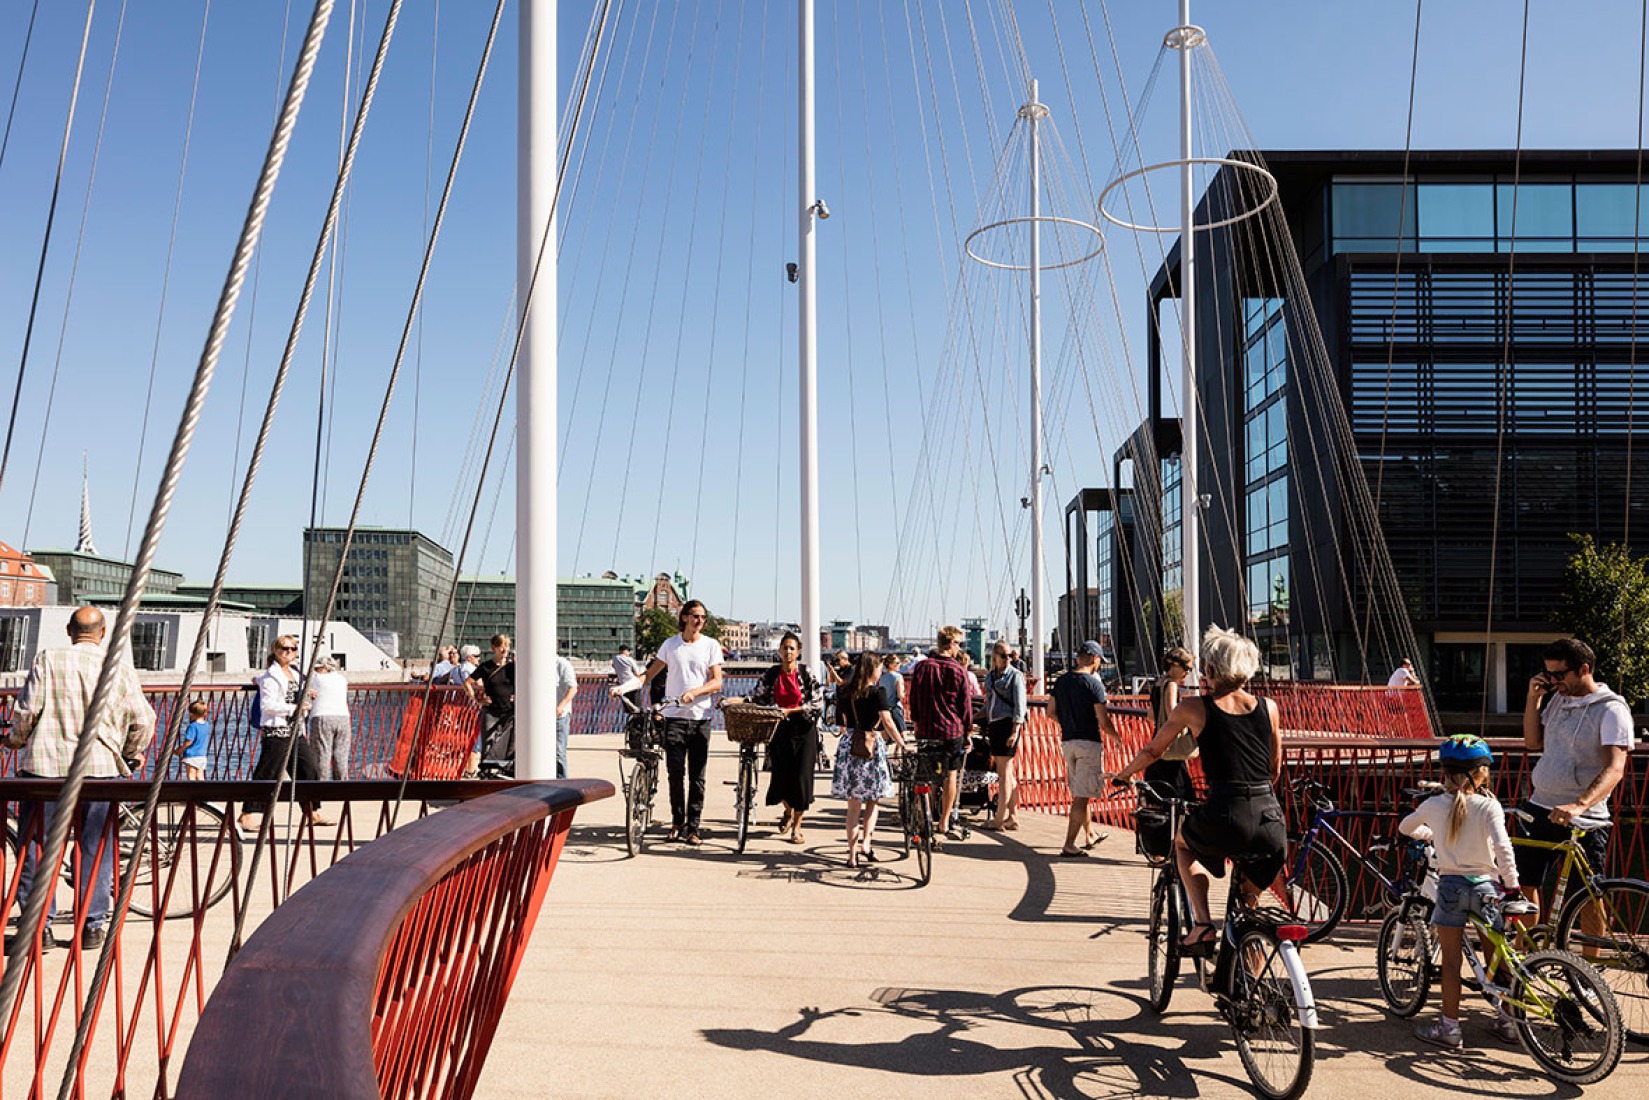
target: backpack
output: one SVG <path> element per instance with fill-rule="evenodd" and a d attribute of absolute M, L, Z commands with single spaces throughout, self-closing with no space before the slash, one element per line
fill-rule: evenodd
<path fill-rule="evenodd" d="M 252 694 L 249 712 L 249 723 L 252 729 L 256 730 L 262 728 L 261 687 L 255 680 L 250 687 Z"/>

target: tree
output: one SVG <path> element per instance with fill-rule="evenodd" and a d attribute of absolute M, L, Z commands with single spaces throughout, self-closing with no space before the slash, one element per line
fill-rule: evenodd
<path fill-rule="evenodd" d="M 1556 616 L 1557 626 L 1592 646 L 1597 655 L 1596 676 L 1633 705 L 1649 695 L 1649 572 L 1641 559 L 1634 559 L 1623 545 L 1610 543 L 1599 546 L 1590 534 L 1569 534 L 1577 548 L 1567 562 L 1563 597 Z"/>
<path fill-rule="evenodd" d="M 665 640 L 679 632 L 676 616 L 668 610 L 654 607 L 644 610 L 637 621 L 636 631 L 638 655 L 650 656 L 656 653 Z M 724 630 L 724 620 L 711 614 L 705 621 L 703 633 L 720 641 Z"/>

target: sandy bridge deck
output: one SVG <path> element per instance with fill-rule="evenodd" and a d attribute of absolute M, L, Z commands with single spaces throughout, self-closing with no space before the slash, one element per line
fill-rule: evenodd
<path fill-rule="evenodd" d="M 584 809 L 575 825 L 481 1082 L 484 1097 L 1083 1097 L 1252 1095 L 1228 1033 L 1208 998 L 1183 975 L 1167 1015 L 1157 1018 L 1142 1001 L 1148 873 L 1125 833 L 1114 834 L 1087 860 L 1056 859 L 1064 821 L 1027 813 L 1015 834 L 978 833 L 936 856 L 933 883 L 918 888 L 891 831 L 883 830 L 884 863 L 855 871 L 844 867 L 843 802 L 821 798 L 799 849 L 775 838 L 776 812 L 763 811 L 744 855 L 734 853 L 731 834 L 735 749 L 718 739 L 711 758 L 704 847 L 656 844 L 634 860 L 623 852 L 620 797 Z M 1324 1019 L 1310 1097 L 1578 1096 L 1582 1090 L 1540 1078 L 1527 1055 L 1488 1036 L 1482 1002 L 1466 1003 L 1467 1049 L 1458 1055 L 1424 1047 L 1384 1012 L 1373 971 L 1373 928 L 1354 924 L 1305 954 Z M 1649 1049 L 1630 1045 L 1620 1067 L 1588 1097 L 1639 1097 L 1649 1085 Z M 573 774 L 616 778 L 615 737 L 575 738 Z"/>

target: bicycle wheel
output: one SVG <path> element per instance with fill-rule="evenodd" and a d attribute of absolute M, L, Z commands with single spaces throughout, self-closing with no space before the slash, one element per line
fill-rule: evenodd
<path fill-rule="evenodd" d="M 1581 919 L 1591 897 L 1584 891 L 1571 895 L 1557 923 L 1554 946 L 1580 955 L 1600 972 L 1614 994 L 1627 1036 L 1640 1043 L 1649 1042 L 1649 884 L 1634 880 L 1616 880 L 1599 883 L 1604 929 L 1601 933 L 1587 933 Z"/>
<path fill-rule="evenodd" d="M 1282 901 L 1296 923 L 1305 925 L 1309 930 L 1305 943 L 1317 943 L 1326 938 L 1340 922 L 1346 906 L 1348 891 L 1346 873 L 1338 857 L 1313 839 L 1303 853 L 1291 856 L 1285 868 L 1284 895 Z"/>
<path fill-rule="evenodd" d="M 1148 931 L 1148 1003 L 1155 1012 L 1162 1013 L 1169 1003 L 1180 966 L 1179 941 L 1182 934 L 1177 886 L 1171 874 L 1165 871 L 1157 876 L 1153 889 Z"/>
<path fill-rule="evenodd" d="M 1596 969 L 1573 953 L 1552 949 L 1525 956 L 1514 974 L 1510 993 L 1511 1011 L 1526 1050 L 1549 1075 L 1561 1081 L 1577 1084 L 1591 1084 L 1607 1076 L 1620 1060 L 1624 1046 L 1624 1032 L 1617 1004 L 1606 982 Z"/>
<path fill-rule="evenodd" d="M 241 839 L 236 828 L 226 826 L 223 812 L 205 803 L 161 802 L 157 805 L 150 836 L 140 838 L 141 807 L 121 805 L 118 809 L 120 830 L 119 853 L 121 874 L 135 845 L 140 850 L 128 911 L 138 916 L 152 918 L 163 905 L 164 920 L 186 919 L 220 902 L 228 893 L 241 867 Z"/>
<path fill-rule="evenodd" d="M 931 795 L 918 793 L 915 797 L 914 830 L 915 834 L 913 842 L 917 858 L 918 877 L 920 884 L 925 885 L 931 881 L 934 838 L 934 825 L 932 816 Z"/>
<path fill-rule="evenodd" d="M 1393 1014 L 1402 1018 L 1412 1017 L 1422 1008 L 1428 996 L 1432 979 L 1432 933 L 1428 922 L 1423 917 L 1399 907 L 1385 918 L 1379 931 L 1377 942 L 1377 972 L 1381 992 Z"/>
<path fill-rule="evenodd" d="M 639 758 L 635 763 L 626 790 L 627 803 L 626 812 L 626 842 L 629 855 L 634 856 L 641 852 L 644 833 L 649 822 L 651 793 L 649 779 L 649 762 Z"/>
<path fill-rule="evenodd" d="M 753 818 L 757 784 L 757 765 L 755 755 L 741 749 L 740 770 L 736 796 L 737 831 L 736 849 L 739 854 L 744 852 L 751 823 Z"/>
<path fill-rule="evenodd" d="M 1293 985 L 1281 955 L 1282 943 L 1261 929 L 1247 929 L 1239 939 L 1236 957 L 1231 963 L 1229 1019 L 1241 1061 L 1257 1092 L 1271 1100 L 1292 1100 L 1305 1091 L 1312 1074 L 1314 1055 L 1314 1033 L 1303 1025 L 1296 1010 Z"/>
<path fill-rule="evenodd" d="M 900 829 L 904 856 L 908 857 L 912 849 L 912 839 L 914 819 L 913 798 L 908 786 L 901 784 L 898 790 L 898 808 L 900 823 Z"/>

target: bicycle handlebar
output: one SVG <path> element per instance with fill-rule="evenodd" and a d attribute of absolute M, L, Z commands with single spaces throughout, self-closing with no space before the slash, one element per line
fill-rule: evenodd
<path fill-rule="evenodd" d="M 1574 832 L 1584 833 L 1605 827 L 1611 823 L 1607 820 L 1601 821 L 1584 822 L 1571 818 L 1567 825 Z M 1535 816 L 1520 808 L 1515 807 L 1507 809 L 1507 813 L 1514 816 L 1526 824 L 1533 824 L 1536 820 Z"/>

